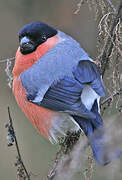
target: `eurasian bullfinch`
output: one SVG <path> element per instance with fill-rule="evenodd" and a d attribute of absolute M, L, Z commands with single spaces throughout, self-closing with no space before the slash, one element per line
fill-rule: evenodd
<path fill-rule="evenodd" d="M 109 159 L 105 156 L 104 139 L 102 134 L 94 138 L 91 138 L 95 130 L 103 128 L 103 122 L 100 115 L 99 102 L 100 97 L 105 96 L 105 89 L 97 66 L 94 62 L 82 48 L 78 42 L 68 35 L 42 22 L 35 22 L 25 25 L 19 32 L 19 41 L 20 45 L 17 51 L 15 63 L 13 70 L 13 90 L 17 103 L 28 118 L 41 134 L 47 138 L 52 142 L 58 142 L 58 138 L 62 135 L 66 135 L 67 131 L 75 131 L 82 129 L 88 138 L 91 139 L 90 144 L 95 158 L 98 164 L 104 165 L 109 163 Z"/>

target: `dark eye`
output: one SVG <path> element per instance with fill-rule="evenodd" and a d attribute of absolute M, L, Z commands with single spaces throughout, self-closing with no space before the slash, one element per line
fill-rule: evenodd
<path fill-rule="evenodd" d="M 42 35 L 41 39 L 43 40 L 41 41 L 46 41 L 47 40 L 46 35 Z"/>

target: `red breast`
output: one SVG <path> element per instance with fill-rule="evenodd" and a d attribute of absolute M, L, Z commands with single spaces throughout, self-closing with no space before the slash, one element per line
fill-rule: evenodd
<path fill-rule="evenodd" d="M 34 52 L 30 54 L 24 55 L 20 52 L 20 46 L 18 49 L 16 54 L 15 65 L 13 69 L 13 92 L 15 96 L 17 102 L 20 107 L 25 114 L 32 123 L 39 131 L 42 135 L 48 138 L 49 138 L 49 130 L 51 127 L 51 122 L 52 118 L 55 114 L 55 112 L 38 106 L 26 100 L 26 94 L 25 90 L 22 85 L 21 82 L 19 75 L 26 70 L 32 67 L 35 62 L 39 59 L 46 53 L 54 46 L 58 43 L 58 37 L 57 35 L 53 37 L 48 39 L 47 41 L 39 46 L 38 47 Z"/>
<path fill-rule="evenodd" d="M 13 70 L 13 75 L 15 79 L 15 76 L 18 76 L 23 72 L 28 69 L 32 67 L 34 63 L 38 60 L 54 46 L 58 43 L 58 36 L 56 35 L 48 39 L 47 40 L 47 41 L 39 46 L 38 46 L 36 50 L 30 54 L 24 55 L 20 52 L 20 46 L 18 49 L 16 54 L 15 63 Z"/>

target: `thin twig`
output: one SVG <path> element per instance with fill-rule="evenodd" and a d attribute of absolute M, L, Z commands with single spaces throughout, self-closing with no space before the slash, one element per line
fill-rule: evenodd
<path fill-rule="evenodd" d="M 74 14 L 78 14 L 78 13 L 80 10 L 81 6 L 84 2 L 84 0 L 80 0 L 81 1 L 77 4 L 77 8 L 74 13 Z"/>
<path fill-rule="evenodd" d="M 99 62 L 100 61 L 102 65 L 101 68 L 101 73 L 103 77 L 104 75 L 106 70 L 107 64 L 108 66 L 109 58 L 110 56 L 114 45 L 113 43 L 115 39 L 115 34 L 114 32 L 115 28 L 119 21 L 119 19 L 122 19 L 122 1 L 120 0 L 120 2 L 118 10 L 113 22 L 112 27 L 111 25 L 111 29 L 106 42 L 102 53 L 99 58 Z"/>
<path fill-rule="evenodd" d="M 73 152 L 76 152 L 76 150 L 80 149 L 80 152 L 85 150 L 89 145 L 89 141 L 82 141 L 81 143 L 80 138 L 82 135 L 83 137 L 82 131 L 80 131 L 73 133 L 74 132 L 69 132 L 69 135 L 66 136 L 64 140 L 61 145 L 61 147 L 58 153 L 57 154 L 52 167 L 46 178 L 46 180 L 53 180 L 55 176 L 56 178 L 58 174 L 59 167 L 62 163 L 64 161 L 63 167 L 64 166 L 68 163 L 67 162 L 70 164 L 69 162 L 73 163 L 71 161 L 73 160 L 71 160 L 72 158 L 71 157 Z M 72 145 L 72 147 L 68 147 L 69 141 Z M 72 144 L 72 143 L 74 142 L 74 144 Z M 73 140 L 73 142 L 71 141 Z M 66 148 L 70 148 L 68 149 Z M 75 140 L 75 142 L 74 141 Z"/>
<path fill-rule="evenodd" d="M 12 135 L 11 133 L 12 137 L 13 136 L 16 148 L 18 156 L 19 163 L 21 164 L 24 170 L 28 180 L 30 180 L 30 176 L 23 162 L 20 152 L 17 140 L 14 129 L 12 120 L 10 112 L 10 108 L 8 106 L 9 123 L 11 124 L 9 124 L 9 128 L 11 128 Z"/>
<path fill-rule="evenodd" d="M 61 148 L 57 154 L 53 164 L 52 168 L 48 174 L 46 178 L 46 180 L 51 180 L 55 177 L 56 173 L 56 168 L 57 170 L 58 163 L 62 156 L 62 146 Z"/>
<path fill-rule="evenodd" d="M 99 105 L 103 105 L 109 101 L 113 99 L 113 97 L 117 96 L 115 95 L 120 95 L 122 92 L 122 88 L 120 88 L 120 89 L 114 92 L 113 91 L 113 95 L 112 93 L 111 95 L 107 97 L 99 103 L 101 104 Z"/>
<path fill-rule="evenodd" d="M 67 135 L 67 136 L 60 139 L 59 140 L 60 149 L 57 153 L 52 167 L 46 178 L 46 180 L 51 180 L 55 177 L 57 170 L 59 162 L 61 159 L 62 155 L 64 155 L 65 153 L 65 155 L 70 153 L 74 147 L 74 146 L 78 141 L 80 137 L 81 134 L 82 136 L 82 131 L 78 130 L 80 131 L 74 132 L 69 132 L 68 130 Z M 84 149 L 86 146 L 87 145 L 84 145 Z"/>
<path fill-rule="evenodd" d="M 12 58 L 2 59 L 1 58 L 0 63 L 3 63 L 8 61 L 8 60 L 12 61 L 15 60 L 15 57 L 10 57 Z"/>

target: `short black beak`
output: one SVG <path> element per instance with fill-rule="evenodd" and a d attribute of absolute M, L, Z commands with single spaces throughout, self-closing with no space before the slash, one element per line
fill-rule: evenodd
<path fill-rule="evenodd" d="M 23 37 L 20 41 L 20 50 L 23 54 L 27 54 L 33 52 L 33 51 L 35 48 L 34 44 L 33 43 L 29 38 L 25 36 L 26 37 Z"/>

